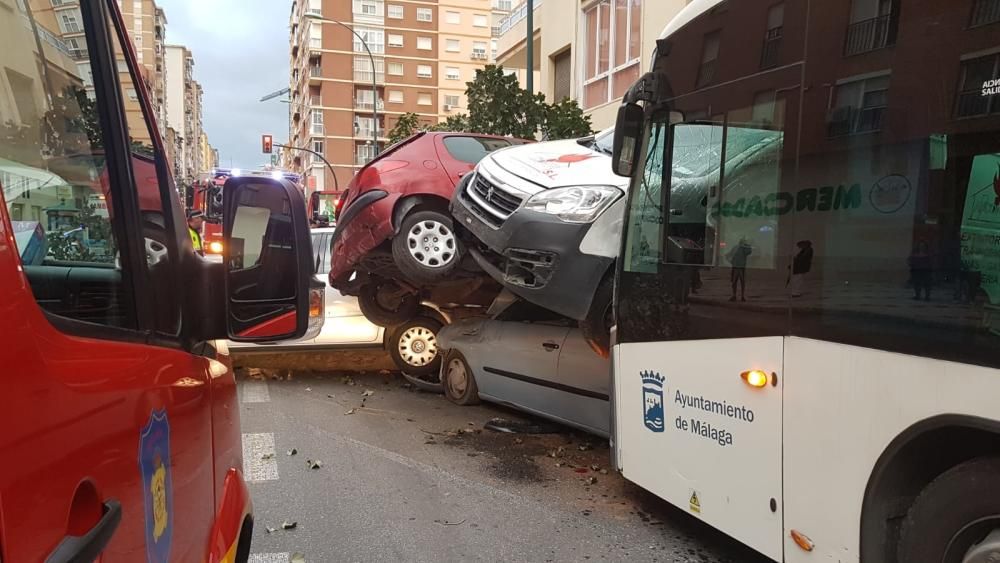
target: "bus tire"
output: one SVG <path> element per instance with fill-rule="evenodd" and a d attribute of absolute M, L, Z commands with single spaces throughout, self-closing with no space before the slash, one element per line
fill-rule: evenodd
<path fill-rule="evenodd" d="M 901 563 L 936 563 L 961 561 L 970 547 L 980 542 L 993 531 L 1000 530 L 1000 457 L 984 457 L 965 462 L 941 474 L 921 491 L 909 509 L 902 525 L 897 551 L 897 560 Z"/>
<path fill-rule="evenodd" d="M 613 274 L 609 272 L 601 281 L 594 295 L 590 308 L 585 319 L 581 320 L 579 324 L 582 334 L 595 350 L 606 357 L 610 350 L 610 333 L 613 321 Z"/>

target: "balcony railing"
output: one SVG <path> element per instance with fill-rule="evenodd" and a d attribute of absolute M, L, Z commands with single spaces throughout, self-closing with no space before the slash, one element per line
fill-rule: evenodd
<path fill-rule="evenodd" d="M 356 99 L 354 104 L 355 109 L 364 110 L 370 111 L 374 109 L 375 105 L 373 101 L 369 100 L 364 100 Z M 379 110 L 382 110 L 384 106 L 384 102 L 380 98 L 378 105 Z"/>
<path fill-rule="evenodd" d="M 834 137 L 880 131 L 882 122 L 886 111 L 886 106 L 864 107 L 866 108 L 842 107 L 834 110 L 828 122 L 828 137 Z"/>
<path fill-rule="evenodd" d="M 770 29 L 766 32 L 763 44 L 761 59 L 760 68 L 765 69 L 777 66 L 779 61 L 779 56 L 783 35 L 783 27 L 779 27 Z"/>
<path fill-rule="evenodd" d="M 363 166 L 372 160 L 373 156 L 365 153 L 355 154 L 355 164 L 359 166 Z"/>
<path fill-rule="evenodd" d="M 311 96 L 310 97 L 310 105 L 313 106 L 321 106 L 322 104 L 321 96 L 315 95 Z"/>
<path fill-rule="evenodd" d="M 508 16 L 502 19 L 497 27 L 499 28 L 499 36 L 504 34 L 521 21 L 527 17 L 527 3 L 522 3 L 514 8 Z M 542 2 L 542 0 L 535 0 L 534 7 L 536 10 Z"/>
<path fill-rule="evenodd" d="M 368 47 L 372 54 L 380 54 L 384 53 L 384 43 L 374 43 L 370 42 L 366 42 Z M 361 42 L 355 39 L 353 43 L 353 48 L 354 52 L 361 53 L 365 53 L 369 52 L 365 49 L 365 45 Z"/>
<path fill-rule="evenodd" d="M 354 82 L 371 83 L 373 80 L 378 83 L 385 83 L 385 77 L 382 71 L 373 74 L 371 70 L 354 70 Z"/>
<path fill-rule="evenodd" d="M 480 50 L 473 50 L 470 55 L 470 58 L 474 60 L 487 60 L 487 52 Z"/>
<path fill-rule="evenodd" d="M 320 123 L 312 123 L 310 127 L 310 135 L 323 135 L 325 130 L 324 128 L 324 124 Z"/>
<path fill-rule="evenodd" d="M 312 66 L 311 68 L 310 66 L 309 76 L 312 77 L 321 77 L 322 75 L 322 67 Z"/>
<path fill-rule="evenodd" d="M 984 25 L 1000 22 L 1000 0 L 975 0 L 973 7 L 970 23 L 970 27 L 974 27 Z"/>
<path fill-rule="evenodd" d="M 894 42 L 892 31 L 893 14 L 884 15 L 852 24 L 848 27 L 845 45 L 844 56 L 851 56 L 885 48 Z"/>

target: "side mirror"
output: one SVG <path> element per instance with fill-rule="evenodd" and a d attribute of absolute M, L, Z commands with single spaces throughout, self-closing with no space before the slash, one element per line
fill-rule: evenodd
<path fill-rule="evenodd" d="M 636 103 L 625 103 L 619 108 L 615 127 L 612 157 L 612 167 L 615 174 L 625 177 L 631 177 L 635 167 L 644 124 L 644 109 Z"/>
<path fill-rule="evenodd" d="M 287 180 L 258 177 L 236 177 L 228 179 L 224 187 L 224 274 L 227 333 L 231 340 L 243 342 L 261 342 L 299 338 L 306 333 L 309 319 L 310 299 L 309 283 L 313 276 L 312 251 L 304 200 L 301 193 Z"/>

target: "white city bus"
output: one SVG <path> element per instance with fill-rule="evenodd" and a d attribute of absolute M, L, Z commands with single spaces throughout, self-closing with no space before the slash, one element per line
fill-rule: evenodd
<path fill-rule="evenodd" d="M 1000 87 L 1000 3 L 996 0 L 695 0 L 662 32 L 652 69 L 625 96 L 616 128 L 614 167 L 632 178 L 615 294 L 613 428 L 614 460 L 625 477 L 776 561 L 898 563 L 1000 561 Z"/>

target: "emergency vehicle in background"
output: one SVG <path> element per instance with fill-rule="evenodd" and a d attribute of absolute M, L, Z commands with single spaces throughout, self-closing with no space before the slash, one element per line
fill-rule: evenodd
<path fill-rule="evenodd" d="M 631 180 L 614 300 L 612 409 L 613 460 L 625 477 L 779 562 L 860 561 L 867 563 L 984 563 L 1000 559 L 1000 248 L 1000 89 L 994 88 L 1000 67 L 1000 13 L 983 2 L 694 0 L 666 28 L 657 42 L 652 69 L 625 94 L 616 125 L 612 167 Z"/>
<path fill-rule="evenodd" d="M 307 332 L 312 257 L 304 202 L 300 191 L 287 181 L 263 177 L 233 178 L 226 182 L 221 209 L 224 260 L 213 264 L 194 253 L 147 93 L 116 1 L 83 0 L 76 21 L 83 32 L 72 53 L 61 40 L 53 2 L 31 0 L 6 3 L 0 18 L 0 68 L 0 154 L 0 316 L 0 361 L 4 366 L 0 404 L 0 560 L 7 562 L 63 561 L 247 561 L 254 515 L 242 471 L 240 422 L 235 383 L 224 339 L 257 342 L 295 338 Z"/>
<path fill-rule="evenodd" d="M 215 168 L 201 174 L 188 190 L 186 194 L 186 205 L 189 210 L 202 211 L 205 221 L 202 231 L 202 242 L 205 254 L 210 255 L 221 256 L 224 250 L 222 242 L 222 222 L 223 186 L 230 177 L 251 176 L 265 176 L 278 179 L 284 178 L 302 190 L 301 176 L 295 173 L 279 170 L 242 170 L 238 168 Z M 311 208 L 307 217 L 314 217 Z"/>
<path fill-rule="evenodd" d="M 318 190 L 311 193 L 308 200 L 308 214 L 314 228 L 332 227 L 336 226 L 336 215 L 340 205 L 341 197 L 341 192 L 329 190 Z"/>

